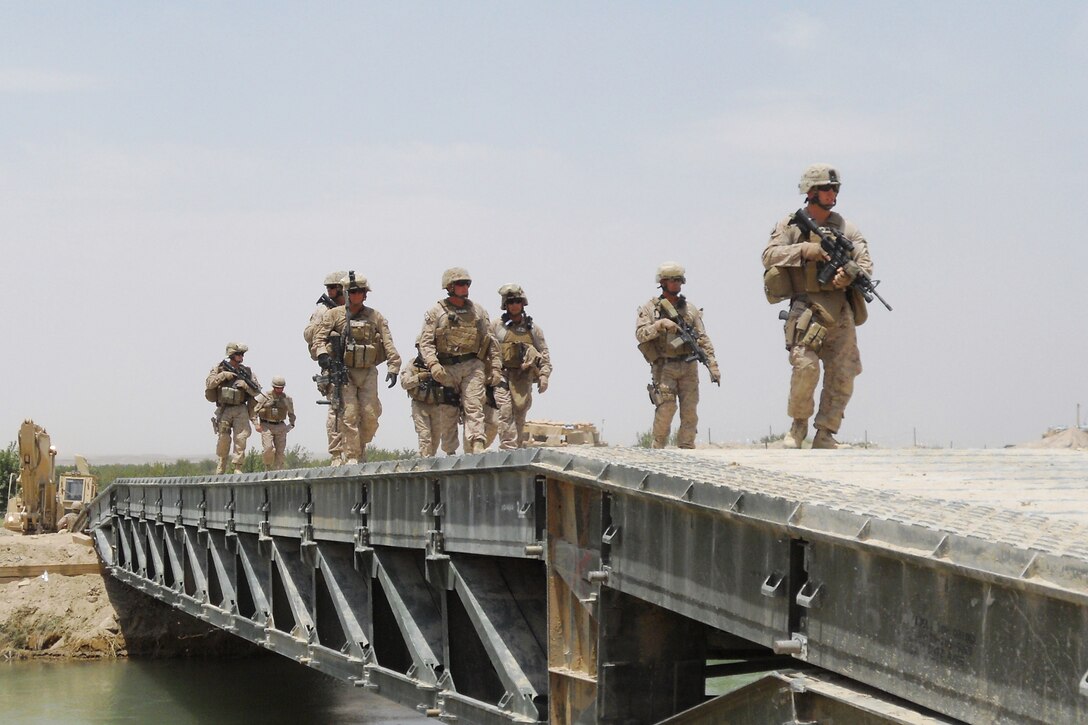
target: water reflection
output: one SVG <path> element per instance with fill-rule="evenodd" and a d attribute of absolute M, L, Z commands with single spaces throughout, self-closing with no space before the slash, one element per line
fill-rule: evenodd
<path fill-rule="evenodd" d="M 0 664 L 0 719 L 5 725 L 131 723 L 162 725 L 202 725 L 206 723 L 228 725 L 292 723 L 418 725 L 429 720 L 415 711 L 393 703 L 363 689 L 355 688 L 282 657 L 270 655 L 226 662 L 125 660 L 85 662 L 13 662 Z"/>

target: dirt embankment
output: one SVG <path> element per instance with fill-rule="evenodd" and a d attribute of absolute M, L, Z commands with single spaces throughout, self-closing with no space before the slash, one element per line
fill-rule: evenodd
<path fill-rule="evenodd" d="M 210 626 L 99 573 L 64 576 L 49 572 L 49 566 L 98 563 L 92 547 L 75 542 L 69 533 L 23 536 L 0 529 L 0 573 L 32 565 L 45 565 L 44 574 L 13 579 L 0 579 L 0 659 L 36 657 L 94 659 L 133 656 L 166 657 L 218 657 L 244 655 L 255 649 L 251 644 Z"/>

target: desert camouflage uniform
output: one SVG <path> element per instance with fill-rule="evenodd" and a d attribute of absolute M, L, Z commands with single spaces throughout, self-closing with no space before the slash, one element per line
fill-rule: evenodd
<path fill-rule="evenodd" d="M 450 385 L 460 393 L 465 427 L 464 450 L 471 453 L 477 445 L 482 448 L 486 439 L 484 426 L 485 384 L 498 381 L 500 364 L 497 355 L 497 346 L 490 332 L 490 321 L 486 309 L 467 299 L 463 307 L 458 307 L 443 298 L 426 312 L 419 339 L 420 353 L 425 364 L 432 374 L 439 364 L 450 377 Z"/>
<path fill-rule="evenodd" d="M 496 407 L 486 406 L 485 411 L 486 446 L 490 446 L 497 436 L 500 442 L 499 449 L 513 449 L 524 445 L 525 420 L 532 405 L 532 384 L 536 381 L 550 378 L 552 370 L 549 350 L 542 330 L 529 315 L 522 314 L 520 321 L 516 323 L 510 319 L 509 313 L 504 313 L 502 318 L 492 322 L 491 331 L 497 343 L 503 381 L 494 391 Z"/>
<path fill-rule="evenodd" d="M 366 461 L 366 445 L 372 441 L 377 430 L 382 409 L 377 390 L 378 372 L 376 366 L 385 360 L 388 373 L 400 374 L 401 359 L 395 347 L 387 321 L 381 313 L 370 307 L 365 307 L 350 320 L 352 335 L 345 335 L 348 309 L 345 305 L 327 311 L 318 323 L 314 334 L 312 350 L 316 355 L 333 353 L 328 339 L 335 333 L 347 338 L 355 337 L 358 352 L 353 356 L 345 354 L 345 363 L 348 368 L 348 380 L 343 387 L 344 409 L 341 424 L 343 435 L 343 455 L 346 460 Z"/>
<path fill-rule="evenodd" d="M 228 360 L 224 360 L 211 369 L 206 379 L 206 391 L 216 391 L 219 395 L 215 418 L 217 426 L 217 474 L 224 474 L 233 439 L 233 455 L 231 462 L 235 473 L 240 473 L 243 466 L 248 439 L 252 432 L 251 421 L 254 417 L 255 396 L 256 392 L 227 369 Z M 225 388 L 233 388 L 240 391 L 243 401 L 238 403 L 224 403 L 222 395 Z M 260 387 L 250 367 L 239 364 L 237 367 L 247 374 Z"/>
<path fill-rule="evenodd" d="M 816 278 L 818 263 L 802 260 L 800 242 L 813 241 L 795 225 L 789 224 L 792 214 L 777 223 L 762 256 L 765 269 L 780 267 L 788 273 L 794 291 L 786 326 L 786 344 L 792 371 L 787 413 L 794 420 L 810 418 L 815 410 L 814 395 L 820 376 L 820 360 L 824 367 L 824 381 L 814 426 L 835 433 L 840 428 L 846 406 L 852 395 L 855 377 L 862 372 L 855 327 L 856 317 L 864 314 L 864 301 L 852 290 L 837 290 L 831 284 L 820 285 Z M 857 227 L 832 211 L 824 226 L 840 230 L 854 245 L 853 259 L 864 272 L 871 275 L 873 267 L 866 240 Z M 812 324 L 822 325 L 827 331 L 822 343 L 801 344 Z M 857 323 L 865 322 L 862 315 Z"/>
<path fill-rule="evenodd" d="M 455 455 L 459 444 L 458 424 L 459 410 L 457 405 L 441 402 L 445 397 L 442 387 L 435 382 L 419 356 L 414 362 L 405 366 L 400 379 L 402 387 L 406 390 L 411 401 L 412 420 L 417 434 L 420 455 L 426 457 L 434 456 L 439 448 L 448 455 Z"/>
<path fill-rule="evenodd" d="M 292 397 L 284 393 L 277 394 L 274 390 L 257 396 L 254 412 L 259 422 L 263 448 L 263 462 L 266 470 L 282 470 L 285 466 L 285 457 L 287 433 L 294 428 L 296 420 Z"/>
<path fill-rule="evenodd" d="M 650 351 L 652 382 L 656 398 L 652 437 L 654 448 L 664 448 L 668 440 L 672 421 L 679 403 L 680 422 L 676 444 L 681 448 L 694 448 L 698 422 L 697 407 L 699 399 L 699 362 L 684 360 L 693 352 L 687 344 L 673 345 L 679 339 L 673 331 L 661 333 L 655 325 L 663 316 L 660 305 L 664 295 L 649 299 L 638 311 L 635 335 L 641 349 Z M 680 295 L 675 307 L 677 312 L 695 331 L 696 341 L 709 358 L 711 371 L 718 371 L 714 348 L 704 328 L 701 311 Z"/>
<path fill-rule="evenodd" d="M 343 461 L 343 435 L 337 420 L 337 412 L 334 406 L 329 404 L 326 424 L 328 451 L 332 459 L 332 464 L 336 465 Z M 323 295 L 304 330 L 303 335 L 312 359 L 316 361 L 317 355 L 313 347 L 313 337 L 318 325 L 328 311 L 338 306 L 327 295 Z M 327 398 L 330 392 L 329 390 L 319 390 Z"/>

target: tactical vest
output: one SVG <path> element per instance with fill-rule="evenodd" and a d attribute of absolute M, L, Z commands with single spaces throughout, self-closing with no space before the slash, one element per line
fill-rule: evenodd
<path fill-rule="evenodd" d="M 803 261 L 801 267 L 783 267 L 789 277 L 790 285 L 794 295 L 806 293 L 837 291 L 833 284 L 820 284 L 817 278 L 822 263 L 811 261 Z"/>
<path fill-rule="evenodd" d="M 694 351 L 674 331 L 670 330 L 651 341 L 657 348 L 658 358 L 675 359 L 690 356 Z M 679 317 L 694 327 L 694 321 L 689 317 L 687 303 L 681 295 L 679 300 L 674 306 Z M 659 297 L 655 302 L 655 319 L 661 319 L 666 317 L 661 310 Z"/>
<path fill-rule="evenodd" d="M 225 385 L 218 388 L 216 400 L 217 404 L 221 406 L 243 404 L 246 400 L 246 393 L 232 385 Z"/>
<path fill-rule="evenodd" d="M 222 383 L 215 391 L 215 403 L 220 406 L 233 405 L 237 405 L 245 403 L 250 394 L 237 387 L 235 387 L 240 378 L 236 377 L 235 379 Z M 251 369 L 241 364 L 238 369 L 252 378 L 252 373 Z M 220 366 L 220 371 L 228 371 L 227 367 L 221 363 Z"/>
<path fill-rule="evenodd" d="M 446 312 L 445 318 L 440 318 L 439 324 L 435 332 L 435 345 L 438 356 L 453 357 L 468 355 L 482 356 L 486 349 L 487 334 L 483 329 L 483 320 L 476 316 L 474 307 L 471 302 L 459 309 L 444 299 L 440 304 Z"/>
<path fill-rule="evenodd" d="M 537 346 L 531 328 L 524 322 L 519 324 L 508 326 L 504 325 L 499 328 L 497 332 L 500 344 L 500 354 L 503 367 L 507 369 L 520 368 L 524 362 L 526 347 L 530 345 Z"/>
<path fill-rule="evenodd" d="M 260 417 L 264 420 L 275 423 L 283 422 L 287 417 L 288 411 L 286 399 L 272 396 L 268 396 L 266 405 L 260 410 Z"/>
<path fill-rule="evenodd" d="M 368 368 L 373 367 L 387 359 L 380 328 L 371 315 L 365 309 L 359 317 L 345 322 L 351 334 L 345 335 L 346 343 L 344 353 L 344 362 L 346 366 L 357 368 Z"/>

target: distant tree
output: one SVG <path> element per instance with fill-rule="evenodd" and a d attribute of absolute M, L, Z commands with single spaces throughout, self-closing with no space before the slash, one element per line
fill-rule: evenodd
<path fill-rule="evenodd" d="M 8 497 L 9 476 L 13 473 L 19 475 L 20 464 L 16 442 L 11 442 L 4 451 L 0 451 L 0 514 L 6 512 L 6 508 Z"/>

